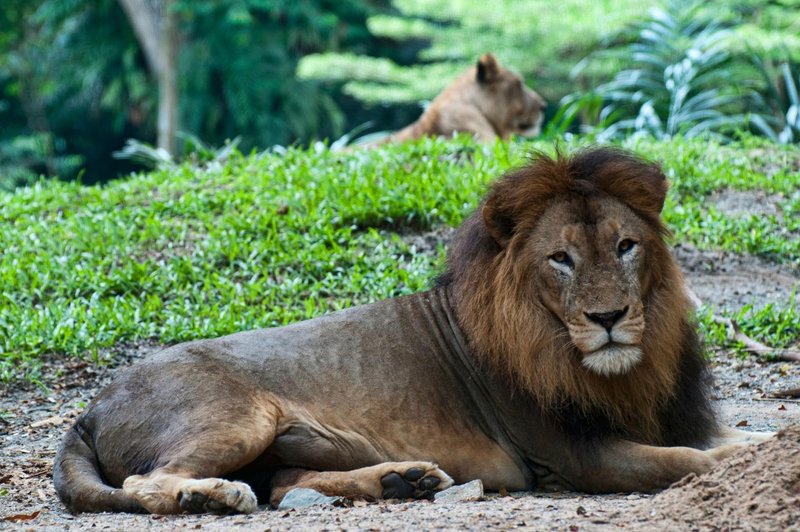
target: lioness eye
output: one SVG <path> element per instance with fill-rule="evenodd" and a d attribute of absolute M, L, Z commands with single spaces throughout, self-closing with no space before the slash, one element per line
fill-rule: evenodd
<path fill-rule="evenodd" d="M 558 251 L 550 256 L 549 258 L 555 262 L 561 264 L 569 265 L 572 262 L 570 256 L 566 252 L 562 251 Z"/>
<path fill-rule="evenodd" d="M 632 240 L 628 239 L 624 239 L 619 242 L 618 247 L 618 254 L 622 255 L 630 251 L 637 243 Z"/>

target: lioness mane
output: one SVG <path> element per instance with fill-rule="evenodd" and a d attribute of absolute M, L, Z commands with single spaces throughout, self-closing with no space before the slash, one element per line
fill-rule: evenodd
<path fill-rule="evenodd" d="M 713 416 L 702 386 L 707 381 L 699 343 L 689 319 L 691 308 L 680 273 L 663 238 L 669 234 L 660 217 L 668 185 L 659 167 L 616 149 L 598 148 L 580 152 L 569 158 L 536 153 L 528 167 L 509 173 L 495 183 L 478 211 L 462 225 L 448 255 L 447 269 L 439 284 L 451 286 L 459 322 L 481 362 L 514 382 L 518 390 L 532 395 L 544 412 L 557 419 L 565 429 L 589 436 L 612 432 L 644 442 L 663 445 L 677 440 L 677 434 L 701 444 L 707 439 Z M 569 198 L 581 205 L 580 214 L 588 225 L 594 217 L 588 198 L 611 197 L 629 207 L 651 230 L 643 243 L 648 253 L 647 279 L 641 288 L 646 329 L 642 344 L 643 359 L 629 372 L 618 375 L 600 375 L 583 367 L 565 326 L 537 297 L 530 257 L 526 256 L 524 242 L 552 201 Z M 697 416 L 695 429 L 669 417 L 675 403 L 690 406 Z"/>

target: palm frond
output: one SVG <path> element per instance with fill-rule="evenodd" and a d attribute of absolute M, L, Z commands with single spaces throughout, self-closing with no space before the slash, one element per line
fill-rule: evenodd
<path fill-rule="evenodd" d="M 722 135 L 749 127 L 747 105 L 760 102 L 754 91 L 753 75 L 729 49 L 734 33 L 723 20 L 704 16 L 702 0 L 670 0 L 665 7 L 651 10 L 648 19 L 636 26 L 633 42 L 602 53 L 618 58 L 627 57 L 632 63 L 630 67 L 617 73 L 613 78 L 596 89 L 596 95 L 602 98 L 604 105 L 600 113 L 595 113 L 595 118 L 606 117 L 602 136 L 611 138 L 624 134 L 645 134 L 657 137 L 667 137 L 675 135 L 699 136 L 703 134 Z M 595 122 L 596 131 L 602 126 Z"/>

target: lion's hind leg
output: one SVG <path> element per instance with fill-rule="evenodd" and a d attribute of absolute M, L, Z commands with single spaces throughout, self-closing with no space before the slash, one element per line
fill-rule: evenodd
<path fill-rule="evenodd" d="M 250 485 L 244 482 L 222 478 L 251 466 L 274 441 L 278 423 L 282 414 L 281 403 L 269 395 L 258 400 L 254 399 L 239 408 L 215 409 L 198 408 L 185 413 L 188 429 L 184 431 L 174 430 L 154 434 L 151 442 L 154 447 L 163 451 L 157 455 L 159 464 L 165 464 L 145 474 L 127 476 L 122 487 L 125 494 L 137 500 L 147 511 L 158 514 L 195 513 L 249 513 L 257 510 L 257 497 Z"/>
<path fill-rule="evenodd" d="M 428 498 L 435 492 L 445 489 L 453 485 L 453 479 L 432 462 L 407 461 L 405 462 L 388 462 L 348 471 L 313 471 L 302 469 L 286 469 L 278 471 L 272 480 L 270 504 L 276 508 L 287 492 L 295 488 L 310 488 L 330 496 L 363 497 L 372 499 L 409 498 Z"/>
<path fill-rule="evenodd" d="M 232 513 L 251 513 L 257 509 L 257 499 L 250 486 L 242 482 L 237 482 L 216 478 L 191 478 L 195 475 L 190 472 L 172 472 L 167 468 L 159 468 L 146 475 L 132 475 L 123 482 L 123 491 L 140 502 L 145 509 L 155 514 L 202 513 L 227 514 Z"/>

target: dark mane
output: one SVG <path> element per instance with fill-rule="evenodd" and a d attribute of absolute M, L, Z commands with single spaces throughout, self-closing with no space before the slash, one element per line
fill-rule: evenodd
<path fill-rule="evenodd" d="M 695 327 L 691 320 L 692 308 L 684 290 L 682 276 L 663 238 L 670 233 L 660 219 L 669 183 L 658 165 L 616 148 L 601 147 L 581 150 L 571 156 L 535 153 L 527 166 L 510 172 L 492 184 L 486 198 L 458 230 L 448 252 L 446 270 L 437 280 L 437 285 L 451 290 L 457 318 L 478 360 L 507 378 L 510 384 L 533 397 L 546 415 L 577 437 L 601 437 L 612 432 L 645 443 L 679 445 L 701 445 L 710 439 L 716 427 L 713 412 L 707 399 L 708 373 Z M 635 371 L 607 379 L 582 370 L 563 322 L 529 293 L 532 282 L 525 266 L 524 235 L 532 234 L 543 213 L 555 202 L 569 199 L 585 220 L 594 220 L 593 200 L 613 199 L 626 205 L 648 227 L 648 291 L 641 294 L 648 331 L 641 346 L 646 355 Z"/>

